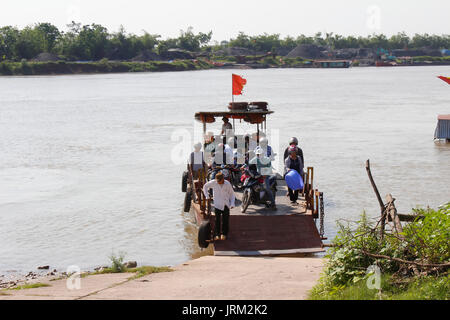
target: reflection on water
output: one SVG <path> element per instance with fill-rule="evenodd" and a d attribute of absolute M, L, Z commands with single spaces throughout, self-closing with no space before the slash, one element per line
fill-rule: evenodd
<path fill-rule="evenodd" d="M 6 270 L 33 271 L 39 265 L 47 265 L 64 270 L 70 265 L 90 268 L 107 263 L 111 252 L 125 251 L 128 259 L 151 265 L 175 265 L 197 256 L 211 253 L 211 249 L 199 252 L 192 214 L 181 213 L 184 195 L 180 189 L 181 174 L 186 165 L 171 163 L 171 154 L 181 147 L 171 138 L 175 129 L 192 132 L 194 126 L 193 113 L 202 110 L 225 110 L 229 101 L 231 70 L 211 70 L 198 72 L 182 72 L 44 77 L 0 77 L 0 273 Z M 432 142 L 438 114 L 449 114 L 450 90 L 435 75 L 450 73 L 450 66 L 433 67 L 322 69 L 295 69 L 239 70 L 248 82 L 243 100 L 269 101 L 274 114 L 269 117 L 268 129 L 279 129 L 279 149 L 285 148 L 290 136 L 297 136 L 304 152 L 306 165 L 315 167 L 315 187 L 324 192 L 326 237 L 332 238 L 336 232 L 336 219 L 355 220 L 364 210 L 371 216 L 379 215 L 379 208 L 364 167 L 365 160 L 370 159 L 373 174 L 382 196 L 392 192 L 399 212 L 405 213 L 417 205 L 435 207 L 450 200 L 450 144 Z M 219 129 L 221 123 L 214 123 L 210 128 Z"/>
<path fill-rule="evenodd" d="M 213 249 L 213 245 L 208 246 L 208 248 L 204 249 L 198 246 L 197 236 L 199 227 L 196 222 L 194 210 L 192 207 L 191 211 L 187 213 L 183 212 L 182 214 L 185 227 L 184 230 L 184 236 L 181 242 L 187 253 L 191 259 L 196 259 L 203 256 L 209 255 L 213 255 L 214 253 Z"/>

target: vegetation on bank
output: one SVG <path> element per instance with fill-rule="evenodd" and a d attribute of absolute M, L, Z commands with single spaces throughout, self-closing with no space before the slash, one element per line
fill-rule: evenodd
<path fill-rule="evenodd" d="M 6 61 L 0 62 L 0 75 L 36 75 L 59 74 L 103 73 L 134 72 L 167 71 L 176 71 L 199 70 L 208 69 L 213 67 L 213 65 L 201 59 L 195 60 L 177 60 L 170 62 L 159 61 L 141 62 L 128 62 L 110 61 L 107 59 L 103 59 L 97 62 L 92 62 L 84 63 L 60 61 L 54 62 L 38 62 L 28 61 L 14 62 Z"/>
<path fill-rule="evenodd" d="M 134 273 L 134 275 L 128 279 L 133 280 L 153 273 L 170 272 L 174 270 L 169 267 L 144 266 L 138 267 L 128 268 L 124 262 L 125 253 L 120 253 L 117 257 L 113 252 L 109 258 L 111 261 L 111 267 L 101 268 L 97 271 L 89 273 L 82 274 L 82 278 L 91 275 L 105 274 L 114 273 Z"/>
<path fill-rule="evenodd" d="M 288 36 L 283 38 L 278 34 L 264 34 L 252 36 L 241 32 L 235 37 L 228 40 L 219 41 L 212 41 L 212 31 L 195 33 L 191 26 L 186 31 L 181 30 L 179 37 L 163 39 L 157 34 L 145 32 L 141 35 L 127 33 L 122 26 L 117 32 L 111 32 L 105 27 L 99 24 L 83 25 L 72 21 L 64 32 L 50 23 L 37 23 L 21 29 L 13 26 L 5 26 L 0 28 L 0 60 L 17 61 L 34 59 L 39 54 L 45 52 L 57 55 L 63 60 L 70 61 L 98 61 L 104 58 L 123 61 L 132 59 L 142 52 L 152 52 L 164 58 L 168 51 L 175 48 L 193 52 L 207 52 L 212 53 L 232 47 L 239 47 L 258 52 L 287 52 L 302 44 L 313 44 L 334 49 L 360 48 L 409 49 L 425 48 L 434 49 L 450 49 L 450 35 L 446 34 L 440 35 L 416 34 L 411 37 L 402 32 L 390 37 L 382 34 L 374 34 L 366 37 L 344 36 L 332 33 L 317 33 L 313 36 L 300 35 L 296 37 Z"/>
<path fill-rule="evenodd" d="M 49 284 L 41 283 L 28 283 L 30 284 L 26 284 L 14 287 L 9 289 L 10 290 L 17 290 L 30 289 L 43 287 L 47 287 L 51 286 Z"/>
<path fill-rule="evenodd" d="M 449 62 L 450 62 L 450 56 L 442 57 L 424 56 L 416 56 L 418 57 L 413 57 L 413 60 L 416 62 L 432 61 Z"/>
<path fill-rule="evenodd" d="M 404 225 L 402 232 L 398 233 L 393 231 L 380 232 L 380 224 L 369 220 L 364 213 L 361 218 L 355 225 L 351 223 L 344 224 L 338 223 L 339 231 L 327 255 L 328 260 L 319 283 L 310 292 L 310 299 L 349 299 L 353 300 L 366 299 L 435 299 L 450 300 L 450 276 L 448 272 L 450 265 L 450 202 L 436 210 L 428 209 L 414 209 L 415 219 Z"/>

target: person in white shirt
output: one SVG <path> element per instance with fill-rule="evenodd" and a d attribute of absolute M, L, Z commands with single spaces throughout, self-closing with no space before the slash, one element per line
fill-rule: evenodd
<path fill-rule="evenodd" d="M 190 169 L 193 174 L 193 178 L 197 180 L 198 174 L 198 170 L 203 169 L 206 165 L 204 160 L 204 156 L 202 150 L 201 152 L 202 144 L 197 142 L 194 146 L 194 150 L 191 154 L 189 158 L 189 163 Z"/>
<path fill-rule="evenodd" d="M 215 177 L 215 179 L 210 181 L 204 185 L 203 190 L 206 199 L 209 199 L 209 189 L 213 189 L 213 196 L 215 217 L 214 240 L 225 240 L 228 234 L 229 228 L 229 221 L 230 209 L 235 208 L 235 195 L 232 186 L 230 182 L 224 179 L 222 172 L 218 172 Z"/>

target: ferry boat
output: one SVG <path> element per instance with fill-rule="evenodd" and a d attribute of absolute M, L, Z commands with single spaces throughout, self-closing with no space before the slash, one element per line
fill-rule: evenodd
<path fill-rule="evenodd" d="M 315 68 L 348 68 L 352 65 L 352 61 L 348 60 L 315 60 L 314 62 L 313 60 L 312 67 Z"/>
<path fill-rule="evenodd" d="M 208 173 L 206 166 L 195 173 L 190 172 L 189 165 L 187 171 L 183 172 L 182 189 L 185 193 L 184 211 L 188 212 L 192 209 L 198 227 L 198 244 L 202 249 L 212 245 L 214 249 L 214 255 L 241 256 L 280 255 L 291 255 L 321 252 L 325 251 L 322 240 L 326 239 L 324 235 L 324 210 L 323 193 L 314 188 L 313 180 L 314 176 L 314 167 L 307 167 L 304 174 L 304 186 L 299 195 L 299 205 L 292 205 L 287 196 L 287 188 L 286 183 L 281 175 L 277 174 L 277 190 L 275 195 L 277 210 L 273 210 L 263 205 L 250 205 L 247 210 L 242 210 L 243 191 L 236 191 L 236 207 L 230 210 L 229 232 L 226 240 L 213 240 L 213 234 L 215 217 L 213 207 L 210 199 L 206 200 L 202 189 L 207 180 Z M 238 108 L 230 107 L 230 110 L 217 112 L 205 111 L 195 113 L 195 119 L 203 124 L 203 133 L 206 134 L 207 123 L 215 122 L 216 118 L 226 117 L 230 119 L 236 119 L 256 125 L 257 141 L 258 145 L 261 132 L 267 130 L 267 117 L 275 112 L 266 108 L 243 108 L 244 104 L 235 103 Z M 265 104 L 259 102 L 260 106 Z"/>

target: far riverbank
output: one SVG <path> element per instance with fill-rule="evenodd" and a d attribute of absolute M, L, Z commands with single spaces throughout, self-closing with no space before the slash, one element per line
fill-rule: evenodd
<path fill-rule="evenodd" d="M 282 68 L 316 68 L 313 60 L 298 58 L 265 58 L 260 61 L 253 61 L 250 63 L 238 63 L 231 61 L 213 61 L 205 59 L 191 59 L 168 61 L 131 62 L 125 61 L 111 61 L 104 59 L 99 61 L 85 62 L 51 61 L 42 62 L 38 61 L 26 61 L 18 62 L 6 61 L 0 62 L 0 76 L 57 75 L 82 74 L 130 73 L 133 72 L 152 72 L 185 71 L 216 69 L 259 69 Z M 421 66 L 450 65 L 450 60 L 430 60 L 416 61 L 412 64 L 399 64 L 395 66 Z M 367 67 L 367 65 L 362 65 L 359 61 L 355 61 L 350 65 L 353 67 Z"/>

